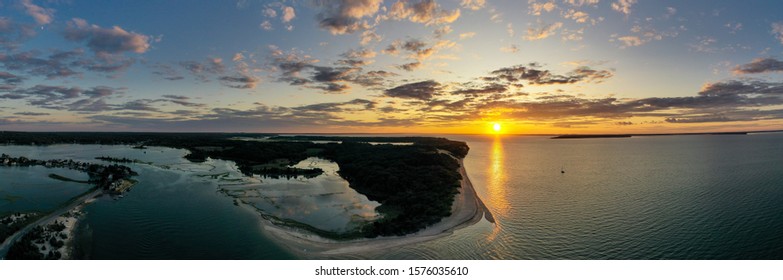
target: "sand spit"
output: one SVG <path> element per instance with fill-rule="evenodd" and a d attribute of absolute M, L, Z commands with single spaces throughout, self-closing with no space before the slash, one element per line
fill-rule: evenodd
<path fill-rule="evenodd" d="M 478 196 L 466 172 L 462 159 L 458 159 L 460 165 L 459 172 L 462 177 L 459 195 L 455 195 L 450 216 L 444 218 L 439 222 L 417 232 L 403 236 L 368 238 L 346 241 L 337 241 L 321 237 L 301 229 L 286 228 L 272 224 L 269 220 L 262 219 L 264 229 L 270 233 L 271 237 L 280 241 L 284 245 L 290 248 L 294 253 L 303 255 L 307 257 L 325 257 L 379 250 L 427 241 L 450 235 L 456 230 L 472 225 L 480 221 L 483 217 L 494 224 L 494 219 L 491 214 Z"/>

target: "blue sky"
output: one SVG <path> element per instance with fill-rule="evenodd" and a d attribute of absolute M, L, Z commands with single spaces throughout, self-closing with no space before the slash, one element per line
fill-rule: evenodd
<path fill-rule="evenodd" d="M 507 133 L 682 132 L 783 129 L 783 15 L 783 4 L 774 2 L 706 1 L 582 0 L 479 1 L 475 0 L 230 1 L 1 1 L 0 9 L 0 130 L 328 132 L 485 133 L 492 123 L 501 123 Z"/>

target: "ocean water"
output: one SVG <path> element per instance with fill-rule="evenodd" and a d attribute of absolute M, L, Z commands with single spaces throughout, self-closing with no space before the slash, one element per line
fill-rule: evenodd
<path fill-rule="evenodd" d="M 507 136 L 447 136 L 452 139 L 467 141 L 471 149 L 465 162 L 468 173 L 475 188 L 494 215 L 497 224 L 483 222 L 442 239 L 403 248 L 397 251 L 371 256 L 377 258 L 492 259 L 783 259 L 783 133 L 768 134 L 640 137 L 609 139 L 549 139 L 545 137 Z"/>
<path fill-rule="evenodd" d="M 381 251 L 349 255 L 340 258 L 404 259 L 783 259 L 783 145 L 783 133 L 764 134 L 639 137 L 611 139 L 552 139 L 528 136 L 487 136 L 443 135 L 448 138 L 467 142 L 471 149 L 464 162 L 473 186 L 496 219 L 494 224 L 484 220 L 440 239 Z M 89 162 L 98 149 L 106 155 L 154 161 L 156 165 L 133 164 L 141 180 L 125 198 L 119 200 L 103 199 L 84 207 L 87 213 L 79 232 L 80 257 L 102 259 L 284 259 L 313 257 L 293 252 L 268 238 L 254 211 L 232 205 L 234 198 L 224 193 L 215 178 L 196 175 L 220 174 L 235 167 L 230 162 L 213 161 L 206 165 L 192 164 L 181 158 L 185 151 L 162 148 L 135 150 L 122 146 L 57 145 L 46 147 L 0 146 L 2 152 L 42 159 L 68 157 Z M 9 183 L 8 177 L 2 176 L 0 185 Z"/>

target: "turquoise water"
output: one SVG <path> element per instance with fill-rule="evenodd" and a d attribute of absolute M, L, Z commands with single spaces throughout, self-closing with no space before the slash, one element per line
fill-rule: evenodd
<path fill-rule="evenodd" d="M 773 134 L 681 136 L 552 140 L 546 137 L 446 135 L 451 139 L 468 142 L 471 149 L 465 161 L 468 174 L 479 195 L 493 213 L 496 224 L 483 221 L 438 240 L 341 258 L 417 259 L 783 259 L 783 164 L 783 134 Z M 203 164 L 191 164 L 181 158 L 186 151 L 163 148 L 135 150 L 125 146 L 56 145 L 49 147 L 0 146 L 0 152 L 43 159 L 68 157 L 89 162 L 96 154 L 152 161 L 155 165 L 131 164 L 139 173 L 140 182 L 123 200 L 101 199 L 85 207 L 87 213 L 80 230 L 79 249 L 82 257 L 101 259 L 283 259 L 303 257 L 270 240 L 260 225 L 257 212 L 233 205 L 234 197 L 222 193 L 220 179 L 195 175 L 218 174 L 234 168 L 231 162 L 213 161 Z M 0 183 L 8 182 L 4 175 Z"/>

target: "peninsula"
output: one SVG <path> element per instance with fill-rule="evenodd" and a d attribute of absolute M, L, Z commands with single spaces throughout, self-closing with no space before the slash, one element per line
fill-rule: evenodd
<path fill-rule="evenodd" d="M 316 176 L 324 171 L 318 169 L 296 168 L 292 165 L 309 157 L 318 157 L 335 162 L 339 167 L 339 176 L 346 180 L 351 188 L 381 205 L 374 209 L 380 217 L 347 232 L 334 232 L 321 230 L 299 222 L 262 215 L 269 231 L 288 242 L 301 243 L 305 235 L 309 247 L 320 247 L 329 254 L 392 246 L 431 239 L 480 220 L 485 215 L 491 221 L 491 216 L 475 193 L 462 164 L 462 160 L 469 151 L 467 144 L 442 138 L 418 137 L 347 137 L 325 136 L 281 136 L 265 134 L 170 133 L 53 133 L 1 132 L 0 143 L 20 145 L 79 144 L 124 145 L 138 147 L 168 147 L 188 150 L 186 159 L 195 162 L 205 161 L 209 158 L 234 161 L 243 174 L 286 178 Z M 130 164 L 133 159 L 100 157 L 100 160 Z"/>

